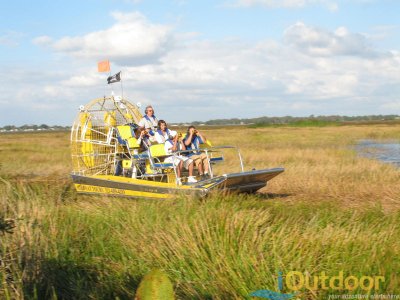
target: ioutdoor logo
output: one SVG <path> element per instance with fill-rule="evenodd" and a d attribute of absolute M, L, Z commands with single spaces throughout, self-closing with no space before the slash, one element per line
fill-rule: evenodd
<path fill-rule="evenodd" d="M 317 290 L 331 290 L 352 291 L 359 288 L 367 292 L 373 290 L 378 291 L 385 280 L 384 276 L 362 276 L 358 277 L 352 275 L 344 277 L 343 271 L 340 271 L 336 276 L 327 276 L 325 272 L 322 272 L 318 275 L 311 275 L 308 273 L 304 273 L 297 271 L 292 271 L 287 273 L 284 280 L 282 272 L 278 272 L 278 293 L 270 290 L 259 290 L 251 293 L 250 296 L 273 300 L 284 300 L 293 298 L 297 293 L 291 293 L 285 294 L 281 292 L 285 289 L 292 292 L 296 292 L 304 290 L 316 291 Z"/>
<path fill-rule="evenodd" d="M 285 294 L 280 292 L 283 290 L 283 281 L 282 272 L 278 271 L 278 292 L 273 291 L 269 290 L 258 290 L 249 294 L 249 296 L 253 297 L 257 297 L 266 299 L 275 300 L 284 300 L 293 298 L 296 295 L 291 293 Z"/>

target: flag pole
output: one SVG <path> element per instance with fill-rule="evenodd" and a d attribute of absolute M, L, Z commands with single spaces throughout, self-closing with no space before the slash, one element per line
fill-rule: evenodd
<path fill-rule="evenodd" d="M 108 76 L 106 72 L 105 75 L 106 73 L 106 77 L 105 80 L 106 78 L 105 83 L 106 81 L 105 86 L 105 95 L 107 94 L 106 90 L 108 87 L 108 85 L 107 80 L 110 75 L 111 77 L 111 66 L 109 66 L 108 71 Z"/>
<path fill-rule="evenodd" d="M 123 95 L 123 89 L 122 76 L 121 77 L 122 70 L 120 73 L 120 78 L 121 90 L 121 94 L 122 100 L 124 98 Z"/>
<path fill-rule="evenodd" d="M 111 92 L 111 96 L 114 97 L 113 83 L 111 83 L 110 86 Z M 109 77 L 113 76 L 110 74 L 112 74 L 111 70 L 111 66 L 110 65 L 109 73 Z"/>

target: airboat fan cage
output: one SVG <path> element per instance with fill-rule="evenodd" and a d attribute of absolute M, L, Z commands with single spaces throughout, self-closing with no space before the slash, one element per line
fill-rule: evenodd
<path fill-rule="evenodd" d="M 80 111 L 77 116 L 72 127 L 71 134 L 71 147 L 73 167 L 73 174 L 82 175 L 109 175 L 114 173 L 117 159 L 117 154 L 121 152 L 117 137 L 117 126 L 132 123 L 138 123 L 142 116 L 137 106 L 120 97 L 106 97 L 95 99 L 85 106 L 80 106 Z"/>

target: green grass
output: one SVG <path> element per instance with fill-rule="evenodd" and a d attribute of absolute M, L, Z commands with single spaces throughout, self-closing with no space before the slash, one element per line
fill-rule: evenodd
<path fill-rule="evenodd" d="M 184 299 L 217 299 L 246 298 L 249 293 L 262 288 L 276 290 L 278 269 L 284 273 L 295 270 L 317 274 L 323 271 L 333 276 L 343 269 L 345 275 L 384 275 L 387 279 L 379 292 L 400 292 L 398 271 L 400 266 L 400 212 L 384 213 L 379 206 L 360 211 L 343 209 L 333 202 L 310 205 L 305 202 L 289 204 L 265 197 L 246 195 L 223 196 L 216 194 L 204 200 L 180 198 L 166 201 L 154 201 L 91 197 L 77 197 L 72 189 L 65 190 L 63 184 L 50 186 L 39 184 L 11 184 L 3 182 L 1 204 L 8 217 L 15 218 L 17 227 L 22 231 L 5 235 L 6 246 L 1 251 L 2 257 L 12 257 L 10 281 L 5 285 L 4 277 L 7 272 L 3 269 L 2 291 L 8 286 L 8 293 L 12 293 L 11 286 L 27 298 L 46 299 L 50 298 L 67 299 L 132 299 L 139 282 L 143 275 L 153 268 L 162 268 L 168 273 L 175 286 L 177 295 Z M 316 296 L 303 290 L 302 299 L 318 299 L 328 293 L 320 290 Z"/>
<path fill-rule="evenodd" d="M 359 121 L 332 121 L 312 119 L 304 119 L 306 120 L 291 121 L 284 123 L 278 124 L 280 123 L 257 123 L 247 126 L 250 128 L 265 128 L 294 127 L 302 128 L 303 127 L 317 127 L 340 126 L 373 126 L 386 125 L 399 126 L 400 122 L 399 120 L 381 120 Z"/>
<path fill-rule="evenodd" d="M 281 124 L 263 123 L 258 123 L 250 125 L 249 124 L 249 128 L 257 128 L 270 127 L 274 128 L 279 127 L 318 127 L 335 126 L 339 126 L 343 124 L 340 122 L 333 121 L 313 120 L 302 120 L 300 121 L 296 121 L 288 123 Z"/>
<path fill-rule="evenodd" d="M 377 293 L 381 294 L 400 294 L 400 219 L 398 182 L 398 169 L 359 157 L 348 147 L 359 138 L 372 137 L 382 139 L 399 137 L 398 128 L 384 127 L 330 127 L 324 128 L 263 128 L 207 131 L 207 136 L 221 144 L 236 144 L 243 140 L 243 132 L 248 135 L 248 144 L 241 145 L 246 161 L 259 167 L 285 166 L 286 172 L 274 179 L 263 193 L 252 195 L 228 195 L 214 194 L 205 199 L 179 198 L 163 201 L 124 199 L 77 195 L 67 175 L 70 169 L 67 134 L 11 135 L 0 141 L 2 160 L 0 171 L 0 299 L 133 299 L 140 280 L 153 268 L 160 268 L 166 271 L 174 285 L 176 295 L 181 299 L 248 299 L 249 293 L 259 289 L 277 290 L 277 275 L 279 270 L 285 274 L 294 270 L 318 275 L 322 272 L 334 277 L 342 270 L 346 276 L 385 276 L 385 282 Z M 303 289 L 299 295 L 299 299 L 327 299 L 329 294 L 347 294 L 347 291 L 325 291 L 320 289 L 314 293 Z M 359 288 L 350 294 L 366 294 Z"/>

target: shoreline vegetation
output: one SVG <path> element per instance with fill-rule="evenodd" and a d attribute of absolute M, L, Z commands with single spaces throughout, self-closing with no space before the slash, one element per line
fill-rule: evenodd
<path fill-rule="evenodd" d="M 400 294 L 400 172 L 394 166 L 358 156 L 353 146 L 361 139 L 400 140 L 400 123 L 392 121 L 384 124 L 327 126 L 282 126 L 204 127 L 204 134 L 216 145 L 237 145 L 241 150 L 247 169 L 258 168 L 285 167 L 285 172 L 271 181 L 261 192 L 254 195 L 224 195 L 215 193 L 204 199 L 195 199 L 178 196 L 174 199 L 161 201 L 126 199 L 78 195 L 73 188 L 69 175 L 71 168 L 69 144 L 69 132 L 62 131 L 9 134 L 0 135 L 0 299 L 133 299 L 141 279 L 152 269 L 162 269 L 169 275 L 177 299 L 250 299 L 249 293 L 262 289 L 277 291 L 279 271 L 285 274 L 294 271 L 318 275 L 324 272 L 329 276 L 335 276 L 341 272 L 346 276 L 384 276 L 384 282 L 369 294 Z M 352 295 L 369 293 L 359 288 L 352 290 L 319 290 L 301 289 L 298 295 L 301 299 L 328 299 L 329 295 L 347 294 Z M 228 152 L 226 158 L 228 170 L 236 170 L 237 166 Z"/>
<path fill-rule="evenodd" d="M 337 115 L 327 116 L 317 116 L 311 115 L 307 117 L 294 117 L 290 116 L 278 117 L 263 117 L 242 119 L 238 118 L 226 119 L 216 119 L 203 122 L 199 121 L 195 121 L 191 123 L 172 123 L 169 125 L 176 127 L 184 127 L 189 125 L 202 126 L 216 126 L 220 127 L 229 126 L 250 126 L 250 128 L 265 127 L 284 127 L 288 126 L 293 127 L 314 127 L 337 126 L 362 125 L 385 124 L 400 124 L 400 115 L 378 115 L 356 116 L 341 116 Z M 26 124 L 21 126 L 11 125 L 6 125 L 0 128 L 0 133 L 15 132 L 49 131 L 67 131 L 72 128 L 69 126 L 51 125 L 43 124 L 39 125 L 29 124 L 31 125 Z"/>

